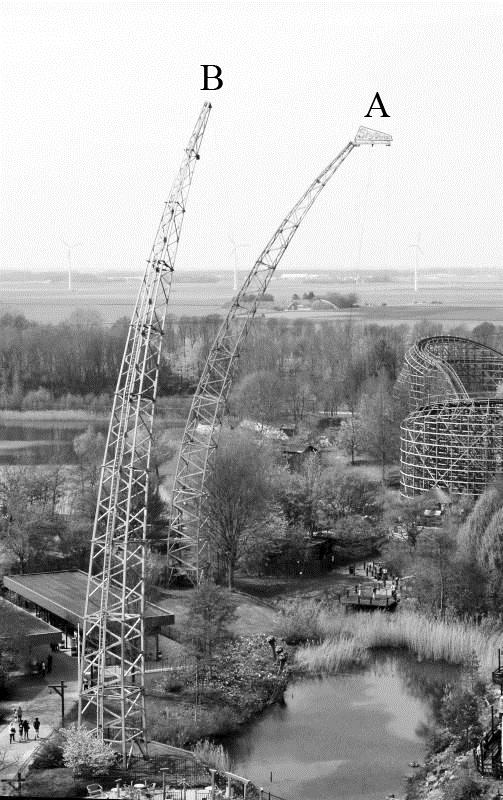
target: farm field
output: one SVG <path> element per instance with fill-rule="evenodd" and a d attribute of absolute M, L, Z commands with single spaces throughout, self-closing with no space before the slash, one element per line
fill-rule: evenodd
<path fill-rule="evenodd" d="M 279 316 L 289 319 L 309 318 L 319 320 L 353 319 L 392 324 L 409 323 L 425 319 L 446 323 L 448 327 L 460 324 L 472 326 L 485 321 L 503 324 L 503 280 L 493 272 L 489 277 L 481 269 L 480 277 L 472 272 L 468 274 L 423 277 L 417 293 L 413 291 L 411 282 L 400 276 L 393 282 L 335 282 L 332 277 L 312 279 L 307 275 L 298 277 L 287 273 L 273 277 L 268 290 L 274 297 L 274 303 L 265 303 L 258 313 L 267 316 Z M 1 281 L 0 313 L 20 313 L 37 322 L 57 323 L 72 317 L 78 311 L 97 312 L 105 324 L 111 324 L 120 317 L 130 317 L 140 284 L 138 277 L 105 281 L 75 283 L 73 291 L 69 292 L 63 284 L 46 281 Z M 205 316 L 211 314 L 225 315 L 232 300 L 232 281 L 229 275 L 214 281 L 202 282 L 174 282 L 170 299 L 170 313 L 176 316 Z M 304 310 L 290 311 L 277 311 L 273 306 L 287 307 L 294 293 L 301 297 L 310 290 L 321 296 L 334 292 L 342 294 L 355 293 L 358 299 L 358 308 L 332 312 Z"/>

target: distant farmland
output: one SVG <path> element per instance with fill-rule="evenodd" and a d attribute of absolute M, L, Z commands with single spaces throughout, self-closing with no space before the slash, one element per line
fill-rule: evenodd
<path fill-rule="evenodd" d="M 443 323 L 448 327 L 464 323 L 469 327 L 485 321 L 503 324 L 503 283 L 492 274 L 489 281 L 481 270 L 480 276 L 472 274 L 455 276 L 455 281 L 433 276 L 425 276 L 417 294 L 413 292 L 410 280 L 406 281 L 401 275 L 395 282 L 337 282 L 332 274 L 324 282 L 323 277 L 313 280 L 308 277 L 274 277 L 268 291 L 274 295 L 274 303 L 260 309 L 258 313 L 291 319 L 308 318 L 319 320 L 357 319 L 379 323 L 395 324 L 426 319 Z M 104 322 L 109 324 L 121 317 L 130 317 L 140 284 L 140 280 L 115 278 L 111 280 L 79 283 L 76 279 L 74 290 L 70 293 L 62 282 L 34 281 L 0 282 L 0 313 L 23 313 L 27 318 L 40 322 L 56 323 L 69 318 L 78 309 L 98 312 Z M 177 316 L 203 316 L 211 314 L 225 315 L 232 300 L 232 283 L 230 279 L 207 282 L 175 282 L 170 300 L 169 313 Z M 343 311 L 274 311 L 272 305 L 286 307 L 295 292 L 300 298 L 311 290 L 319 297 L 335 291 L 343 295 L 353 291 L 358 297 L 360 307 Z"/>

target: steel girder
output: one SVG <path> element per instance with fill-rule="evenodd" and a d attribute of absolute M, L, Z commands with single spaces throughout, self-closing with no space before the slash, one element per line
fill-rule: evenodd
<path fill-rule="evenodd" d="M 144 618 L 145 603 L 144 572 L 146 540 L 148 481 L 153 423 L 163 334 L 173 271 L 188 195 L 211 105 L 205 102 L 188 144 L 181 166 L 164 209 L 132 316 L 114 398 L 99 486 L 99 492 L 92 539 L 80 666 L 79 709 L 79 725 L 87 711 L 93 718 L 94 730 L 99 737 L 120 747 L 124 763 L 133 746 L 146 749 L 145 729 L 144 670 L 145 639 Z"/>
<path fill-rule="evenodd" d="M 211 348 L 193 400 L 184 432 L 176 470 L 172 500 L 171 523 L 168 544 L 168 569 L 171 575 L 181 574 L 187 577 L 193 584 L 197 584 L 208 562 L 206 529 L 209 523 L 204 510 L 204 489 L 209 460 L 216 447 L 227 398 L 230 390 L 237 358 L 261 299 L 280 261 L 299 226 L 325 185 L 353 149 L 362 144 L 390 144 L 393 137 L 361 126 L 355 137 L 315 179 L 284 219 L 264 248 L 235 298 Z M 254 296 L 250 302 L 244 300 L 245 295 Z"/>

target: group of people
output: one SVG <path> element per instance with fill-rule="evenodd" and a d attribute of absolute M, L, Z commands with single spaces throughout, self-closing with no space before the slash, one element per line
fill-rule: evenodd
<path fill-rule="evenodd" d="M 11 721 L 9 734 L 10 734 L 9 744 L 16 743 L 16 732 L 19 732 L 19 741 L 29 741 L 29 733 L 30 727 L 33 727 L 35 734 L 35 739 L 39 739 L 40 722 L 38 717 L 35 717 L 31 725 L 27 718 L 23 719 L 21 706 L 18 706 Z"/>
<path fill-rule="evenodd" d="M 33 660 L 31 663 L 31 671 L 33 675 L 37 675 L 43 677 L 52 671 L 52 667 L 53 657 L 51 653 L 49 653 L 46 659 L 42 659 L 41 661 Z"/>

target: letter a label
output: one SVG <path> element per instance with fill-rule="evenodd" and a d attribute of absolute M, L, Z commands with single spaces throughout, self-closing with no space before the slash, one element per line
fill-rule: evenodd
<path fill-rule="evenodd" d="M 380 109 L 382 117 L 389 117 L 385 109 L 379 94 L 377 91 L 368 112 L 364 117 L 371 117 L 372 115 L 371 111 L 375 110 Z"/>

